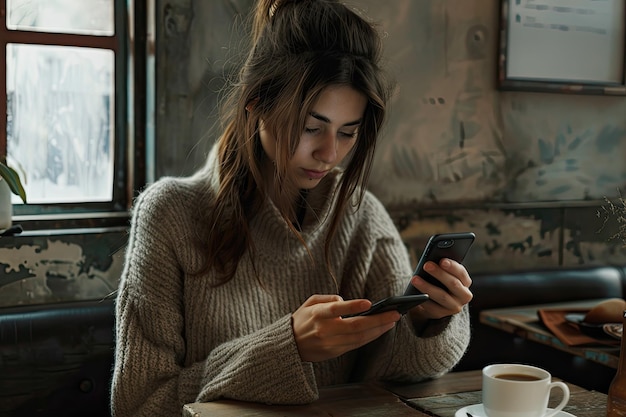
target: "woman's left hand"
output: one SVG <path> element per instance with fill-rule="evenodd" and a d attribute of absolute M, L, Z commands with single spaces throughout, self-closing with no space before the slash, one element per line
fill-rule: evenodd
<path fill-rule="evenodd" d="M 424 267 L 425 271 L 440 281 L 447 289 L 443 289 L 435 285 L 429 283 L 417 275 L 412 277 L 411 284 L 421 292 L 429 295 L 430 300 L 416 307 L 411 310 L 411 318 L 420 320 L 438 319 L 458 313 L 462 310 L 463 306 L 470 302 L 473 297 L 473 295 L 469 288 L 472 282 L 468 272 L 463 265 L 450 259 L 445 258 L 440 261 L 439 265 L 433 262 L 427 262 Z"/>

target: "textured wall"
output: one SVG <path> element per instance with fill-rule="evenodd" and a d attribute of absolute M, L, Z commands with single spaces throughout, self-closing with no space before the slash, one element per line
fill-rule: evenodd
<path fill-rule="evenodd" d="M 605 196 L 614 197 L 626 187 L 626 98 L 498 91 L 495 87 L 498 47 L 498 0 L 351 0 L 352 4 L 377 21 L 385 34 L 387 66 L 398 82 L 391 106 L 391 117 L 380 142 L 370 186 L 391 212 L 413 256 L 417 257 L 430 233 L 472 230 L 478 237 L 466 263 L 471 273 L 479 272 L 610 263 L 626 264 L 626 249 L 610 236 L 618 229 L 614 218 L 607 223 L 596 215 Z M 215 108 L 224 77 L 237 67 L 240 42 L 237 30 L 252 0 L 161 0 L 157 2 L 156 97 L 156 176 L 190 174 L 202 164 L 218 131 Z M 121 255 L 112 256 L 125 240 L 125 233 L 23 238 L 15 240 L 0 239 L 0 305 L 104 296 L 114 288 L 121 269 Z"/>
<path fill-rule="evenodd" d="M 22 237 L 0 237 L 0 306 L 49 303 L 85 299 L 103 299 L 115 293 L 123 265 L 123 256 L 128 233 L 124 230 L 95 231 L 77 230 L 54 235 L 47 233 L 25 233 Z"/>
<path fill-rule="evenodd" d="M 479 238 L 466 264 L 474 272 L 551 267 L 609 262 L 625 263 L 626 255 L 619 241 L 609 239 L 616 227 L 613 218 L 607 225 L 596 215 L 604 196 L 613 197 L 626 183 L 626 98 L 498 91 L 495 86 L 498 51 L 499 0 L 390 0 L 354 0 L 349 2 L 373 18 L 384 32 L 387 66 L 398 84 L 391 106 L 391 116 L 379 146 L 369 188 L 388 206 L 415 258 L 432 232 L 474 230 Z M 158 131 L 192 129 L 189 136 L 172 140 L 159 136 L 159 153 L 164 159 L 178 153 L 178 161 L 157 165 L 158 175 L 188 173 L 200 165 L 218 130 L 210 130 L 215 116 L 203 106 L 217 102 L 221 73 L 233 69 L 239 40 L 231 31 L 234 18 L 247 9 L 251 1 L 195 2 L 175 2 L 185 4 L 190 22 L 181 36 L 163 36 L 157 53 L 161 58 L 157 72 L 165 73 L 179 57 L 168 57 L 168 50 L 182 51 L 188 41 L 190 51 L 176 70 L 185 72 L 188 94 L 185 101 L 186 113 L 176 112 L 176 90 L 160 76 Z"/>
<path fill-rule="evenodd" d="M 498 1 L 394 1 L 383 5 L 375 0 L 361 0 L 370 14 L 378 17 L 388 33 L 386 40 L 389 65 L 398 78 L 398 89 L 392 105 L 392 118 L 385 139 L 381 142 L 371 187 L 388 205 L 401 206 L 414 201 L 421 204 L 451 202 L 511 202 L 576 201 L 615 196 L 617 187 L 626 184 L 626 98 L 538 93 L 501 92 L 495 89 L 498 27 Z"/>

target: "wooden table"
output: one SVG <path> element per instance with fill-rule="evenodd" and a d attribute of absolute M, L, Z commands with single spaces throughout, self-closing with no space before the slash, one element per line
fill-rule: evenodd
<path fill-rule="evenodd" d="M 272 406 L 228 400 L 223 400 L 207 403 L 196 403 L 184 405 L 183 417 L 206 417 L 211 416 L 234 417 L 320 417 L 324 416 L 381 417 L 454 417 L 457 410 L 463 407 L 481 402 L 481 386 L 482 382 L 481 371 L 452 372 L 438 379 L 414 384 L 387 384 L 383 385 L 361 384 L 344 385 L 320 389 L 320 399 L 312 404 L 300 406 Z M 571 393 L 570 401 L 564 410 L 578 417 L 596 417 L 606 415 L 606 395 L 579 387 L 568 383 Z"/>
<path fill-rule="evenodd" d="M 547 304 L 487 310 L 482 311 L 480 315 L 481 323 L 491 326 L 516 335 L 520 337 L 553 347 L 571 354 L 576 355 L 613 368 L 617 368 L 619 360 L 619 346 L 592 345 L 581 347 L 572 347 L 563 343 L 549 330 L 540 322 L 537 312 L 540 308 L 571 309 L 589 309 L 605 300 L 589 300 L 575 302 Z"/>

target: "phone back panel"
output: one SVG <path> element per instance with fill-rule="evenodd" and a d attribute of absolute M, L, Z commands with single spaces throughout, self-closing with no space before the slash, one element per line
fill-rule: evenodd
<path fill-rule="evenodd" d="M 462 263 L 466 255 L 475 239 L 475 234 L 471 232 L 466 232 L 462 233 L 452 233 L 433 235 L 428 241 L 416 268 L 413 275 L 418 275 L 427 281 L 433 284 L 445 289 L 445 286 L 434 277 L 423 270 L 424 264 L 430 260 L 438 264 L 443 258 L 448 258 L 456 261 Z M 410 283 L 405 291 L 405 295 L 416 294 L 421 293 L 415 288 Z"/>

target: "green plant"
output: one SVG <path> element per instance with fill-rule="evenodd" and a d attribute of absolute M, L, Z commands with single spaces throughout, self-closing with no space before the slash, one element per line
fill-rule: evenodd
<path fill-rule="evenodd" d="M 27 202 L 25 190 L 24 189 L 18 173 L 13 169 L 7 165 L 2 161 L 0 161 L 0 177 L 6 181 L 12 193 L 19 196 L 25 204 Z"/>

